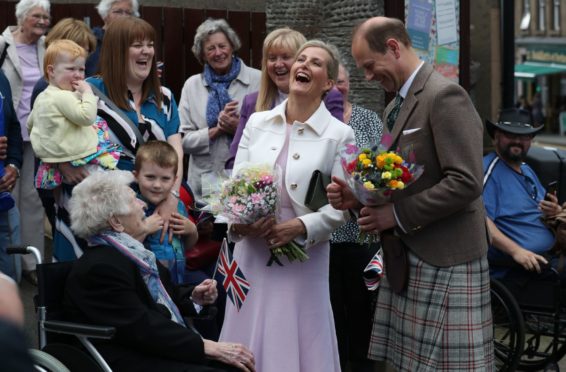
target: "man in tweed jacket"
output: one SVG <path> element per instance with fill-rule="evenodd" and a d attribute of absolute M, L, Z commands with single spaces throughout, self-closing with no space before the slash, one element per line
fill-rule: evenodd
<path fill-rule="evenodd" d="M 384 116 L 394 143 L 402 150 L 414 150 L 416 163 L 424 166 L 424 174 L 406 189 L 394 192 L 390 203 L 375 207 L 360 206 L 342 179 L 336 179 L 327 189 L 330 203 L 337 209 L 361 208 L 358 221 L 361 230 L 376 233 L 391 229 L 400 237 L 408 254 L 409 277 L 407 286 L 399 293 L 392 292 L 386 277 L 382 281 L 375 316 L 369 355 L 372 359 L 385 360 L 401 371 L 493 370 L 493 344 L 492 337 L 485 215 L 481 199 L 482 185 L 482 122 L 465 90 L 436 72 L 428 63 L 420 61 L 412 47 L 409 36 L 402 22 L 393 18 L 375 17 L 364 22 L 354 30 L 352 53 L 358 67 L 364 70 L 366 79 L 376 81 L 388 92 L 397 93 L 398 97 L 387 106 Z"/>

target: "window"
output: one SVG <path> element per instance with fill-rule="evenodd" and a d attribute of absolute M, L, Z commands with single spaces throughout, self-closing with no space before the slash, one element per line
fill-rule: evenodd
<path fill-rule="evenodd" d="M 520 24 L 520 29 L 523 31 L 528 31 L 530 26 L 531 17 L 530 0 L 524 0 L 523 3 L 523 13 Z"/>
<path fill-rule="evenodd" d="M 560 6 L 561 0 L 553 0 L 553 4 L 552 13 L 553 17 L 552 22 L 552 27 L 553 31 L 560 31 L 560 25 L 561 21 L 560 12 L 561 8 Z"/>
<path fill-rule="evenodd" d="M 546 0 L 538 0 L 538 24 L 537 26 L 539 31 L 545 31 L 546 29 Z"/>

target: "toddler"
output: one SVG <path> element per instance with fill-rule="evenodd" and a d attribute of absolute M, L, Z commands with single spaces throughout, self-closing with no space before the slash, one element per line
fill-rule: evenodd
<path fill-rule="evenodd" d="M 51 43 L 45 52 L 44 63 L 44 74 L 50 85 L 37 98 L 27 123 L 31 142 L 35 154 L 41 160 L 35 180 L 36 188 L 53 189 L 61 184 L 62 176 L 56 167 L 56 163 L 69 162 L 74 166 L 89 165 L 89 171 L 103 169 L 115 169 L 120 155 L 118 146 L 110 142 L 107 123 L 97 115 L 97 106 L 98 98 L 93 93 L 89 84 L 84 81 L 85 62 L 87 54 L 85 50 L 73 41 L 67 40 L 58 40 Z"/>

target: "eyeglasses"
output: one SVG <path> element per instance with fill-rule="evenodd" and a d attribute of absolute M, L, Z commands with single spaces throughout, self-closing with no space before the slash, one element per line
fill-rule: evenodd
<path fill-rule="evenodd" d="M 527 191 L 532 199 L 535 200 L 536 200 L 538 192 L 536 185 L 532 178 L 529 178 L 531 177 L 525 175 L 524 177 L 527 189 Z"/>
<path fill-rule="evenodd" d="M 133 12 L 128 10 L 122 9 L 115 9 L 110 11 L 112 12 L 110 13 L 117 15 L 128 16 L 132 16 L 133 14 Z"/>
<path fill-rule="evenodd" d="M 502 135 L 506 137 L 508 139 L 518 139 L 521 141 L 527 141 L 532 140 L 533 137 L 534 139 L 534 134 L 518 134 L 502 131 L 501 130 Z"/>
<path fill-rule="evenodd" d="M 48 22 L 52 21 L 51 20 L 51 17 L 49 15 L 37 14 L 33 14 L 29 16 L 37 21 L 42 20 Z"/>

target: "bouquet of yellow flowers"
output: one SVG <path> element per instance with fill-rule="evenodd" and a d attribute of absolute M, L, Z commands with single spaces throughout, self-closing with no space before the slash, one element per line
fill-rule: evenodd
<path fill-rule="evenodd" d="M 341 163 L 349 186 L 360 203 L 367 206 L 377 206 L 387 203 L 394 191 L 404 189 L 420 177 L 424 170 L 423 166 L 414 163 L 414 153 L 409 153 L 406 157 L 408 161 L 398 152 L 387 150 L 384 145 L 360 148 L 354 145 L 348 144 L 341 152 Z M 360 240 L 365 241 L 367 236 L 360 234 Z"/>
<path fill-rule="evenodd" d="M 209 203 L 211 212 L 218 217 L 224 218 L 232 223 L 245 224 L 251 224 L 263 217 L 274 216 L 278 214 L 281 191 L 281 169 L 273 168 L 266 164 L 243 164 L 232 177 L 213 181 L 203 182 L 203 196 L 206 190 L 214 189 L 214 192 L 207 191 L 208 196 L 205 200 Z M 278 257 L 285 256 L 291 261 L 298 260 L 302 262 L 309 258 L 302 246 L 292 241 L 285 246 L 272 249 L 269 263 L 273 262 L 282 265 Z"/>

